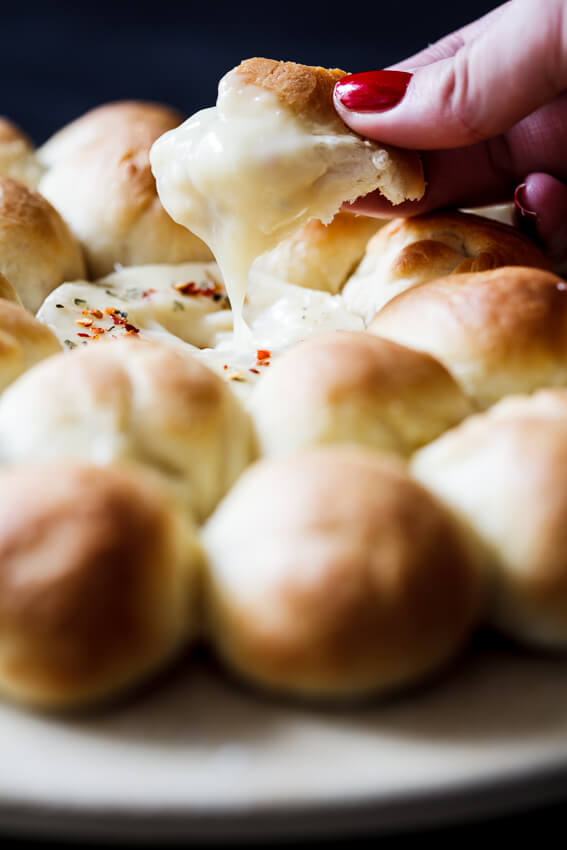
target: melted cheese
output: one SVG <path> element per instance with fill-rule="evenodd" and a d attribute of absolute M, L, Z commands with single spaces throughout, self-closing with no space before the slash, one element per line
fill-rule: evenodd
<path fill-rule="evenodd" d="M 251 264 L 257 256 L 272 248 L 311 217 L 329 222 L 340 205 L 338 199 L 356 196 L 356 184 L 346 164 L 352 151 L 360 147 L 361 140 L 351 134 L 325 134 L 323 130 L 310 132 L 272 93 L 258 86 L 243 83 L 240 75 L 231 73 L 221 80 L 216 107 L 200 111 L 179 127 L 166 133 L 154 143 L 150 155 L 161 201 L 172 217 L 195 233 L 209 245 L 222 270 L 234 316 L 236 343 L 242 347 L 250 346 L 251 340 L 242 312 Z M 375 150 L 368 144 L 369 159 L 384 157 L 384 151 Z"/>
<path fill-rule="evenodd" d="M 124 268 L 94 283 L 78 282 L 63 284 L 50 293 L 37 314 L 38 318 L 50 327 L 64 346 L 71 348 L 103 337 L 123 335 L 133 328 L 142 336 L 168 333 L 197 347 L 214 346 L 221 335 L 232 328 L 232 320 L 218 267 L 213 263 L 188 263 L 179 265 L 156 265 Z"/>

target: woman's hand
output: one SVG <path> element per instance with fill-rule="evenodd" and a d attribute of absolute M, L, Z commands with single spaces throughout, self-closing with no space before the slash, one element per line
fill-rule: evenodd
<path fill-rule="evenodd" d="M 393 207 L 376 192 L 355 203 L 352 209 L 375 215 L 411 215 L 446 206 L 474 206 L 511 200 L 515 195 L 520 221 L 528 225 L 556 260 L 567 259 L 567 55 L 567 0 L 511 0 L 482 18 L 387 71 L 368 72 L 343 78 L 335 88 L 335 106 L 342 119 L 356 132 L 385 143 L 422 150 L 428 187 L 423 201 Z"/>

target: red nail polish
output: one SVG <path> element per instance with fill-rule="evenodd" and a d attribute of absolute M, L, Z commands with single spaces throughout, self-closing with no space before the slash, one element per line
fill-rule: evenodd
<path fill-rule="evenodd" d="M 527 186 L 526 182 L 518 185 L 514 193 L 514 205 L 519 214 L 523 218 L 531 218 L 535 220 L 537 219 L 537 213 L 531 210 L 526 206 L 524 194 Z"/>
<path fill-rule="evenodd" d="M 398 104 L 403 98 L 412 77 L 411 73 L 399 71 L 381 70 L 353 74 L 345 77 L 338 81 L 335 87 L 335 93 L 337 98 L 343 106 L 353 111 L 364 112 L 381 112 L 389 110 Z"/>

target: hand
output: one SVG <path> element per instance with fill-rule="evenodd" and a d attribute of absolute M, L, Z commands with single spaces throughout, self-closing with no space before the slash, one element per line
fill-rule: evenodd
<path fill-rule="evenodd" d="M 447 206 L 469 207 L 511 200 L 515 196 L 520 222 L 528 225 L 556 261 L 567 259 L 567 131 L 567 0 L 513 0 L 389 70 L 350 75 L 339 82 L 335 89 L 335 106 L 342 119 L 356 132 L 385 143 L 422 150 L 428 188 L 423 200 L 394 207 L 376 192 L 351 205 L 357 211 L 375 215 L 412 215 Z"/>

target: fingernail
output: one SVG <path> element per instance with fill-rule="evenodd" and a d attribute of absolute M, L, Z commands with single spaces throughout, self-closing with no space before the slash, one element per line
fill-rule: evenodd
<path fill-rule="evenodd" d="M 525 191 L 527 187 L 527 183 L 522 183 L 515 188 L 514 199 L 514 205 L 519 214 L 523 218 L 530 218 L 537 221 L 537 213 L 531 210 L 526 206 Z"/>
<path fill-rule="evenodd" d="M 338 81 L 335 87 L 335 94 L 341 105 L 352 111 L 363 112 L 382 112 L 394 108 L 403 98 L 413 74 L 407 72 L 383 70 L 353 74 L 345 77 Z"/>

